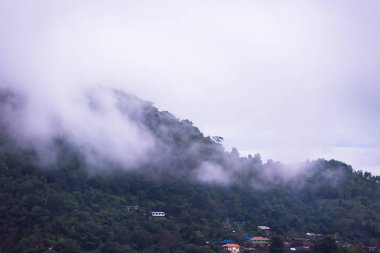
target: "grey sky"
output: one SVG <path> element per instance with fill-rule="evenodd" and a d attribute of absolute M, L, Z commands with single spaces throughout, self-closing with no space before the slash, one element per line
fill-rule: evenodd
<path fill-rule="evenodd" d="M 120 87 L 156 104 L 162 110 L 168 110 L 180 118 L 192 120 L 206 135 L 223 135 L 227 149 L 235 146 L 242 154 L 261 153 L 264 159 L 270 158 L 286 162 L 294 162 L 321 157 L 338 159 L 353 165 L 355 169 L 365 169 L 380 174 L 380 116 L 380 101 L 378 97 L 380 86 L 380 1 L 269 1 L 130 1 L 10 1 L 0 0 L 0 76 L 2 83 L 25 92 L 36 108 L 40 108 L 41 123 L 48 110 L 76 110 L 67 104 L 77 92 L 94 85 Z"/>

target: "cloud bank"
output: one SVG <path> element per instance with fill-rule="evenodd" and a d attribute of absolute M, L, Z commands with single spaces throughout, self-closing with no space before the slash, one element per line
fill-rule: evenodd
<path fill-rule="evenodd" d="M 224 136 L 226 147 L 236 146 L 242 154 L 260 152 L 266 158 L 291 162 L 322 157 L 339 159 L 351 164 L 357 169 L 369 169 L 379 174 L 380 160 L 378 156 L 380 137 L 379 133 L 380 121 L 378 115 L 380 104 L 378 100 L 380 75 L 377 70 L 380 65 L 380 37 L 378 32 L 380 3 L 376 1 L 235 1 L 194 1 L 190 3 L 171 1 L 156 3 L 149 1 L 66 1 L 61 3 L 42 0 L 32 1 L 0 1 L 0 86 L 18 91 L 26 97 L 29 110 L 25 112 L 25 135 L 36 136 L 50 135 L 51 125 L 58 124 L 63 128 L 76 129 L 71 135 L 86 136 L 91 141 L 82 145 L 108 145 L 113 132 L 125 136 L 132 132 L 136 138 L 131 138 L 129 147 L 143 139 L 142 154 L 153 145 L 144 131 L 129 123 L 122 130 L 117 126 L 122 120 L 109 101 L 101 106 L 107 113 L 107 122 L 83 116 L 91 114 L 91 110 L 80 97 L 95 87 L 120 88 L 155 103 L 160 109 L 169 110 L 181 118 L 189 118 L 207 134 Z M 103 141 L 90 135 L 88 125 L 94 126 L 94 133 L 105 133 Z M 124 151 L 111 153 L 121 159 Z M 131 155 L 139 156 L 140 151 L 129 150 Z M 117 143 L 111 143 L 123 150 L 127 147 Z M 52 118 L 52 112 L 58 112 L 58 119 Z"/>
<path fill-rule="evenodd" d="M 65 94 L 55 97 L 56 101 L 45 100 L 41 105 L 41 100 L 35 101 L 35 97 L 25 96 L 5 90 L 0 90 L 3 95 L 0 107 L 2 115 L 0 123 L 6 124 L 10 137 L 14 138 L 18 144 L 28 148 L 34 148 L 43 162 L 49 164 L 57 161 L 57 141 L 63 140 L 80 150 L 87 163 L 93 167 L 101 167 L 107 164 L 121 165 L 126 169 L 134 169 L 149 161 L 146 156 L 155 150 L 155 139 L 149 130 L 141 123 L 142 117 L 143 102 L 121 92 L 103 88 L 94 89 L 83 91 L 78 90 L 75 95 L 69 96 Z"/>

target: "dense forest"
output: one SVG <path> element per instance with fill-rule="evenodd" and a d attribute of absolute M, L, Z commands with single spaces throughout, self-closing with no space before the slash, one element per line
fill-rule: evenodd
<path fill-rule="evenodd" d="M 161 112 L 151 104 L 120 92 L 114 92 L 120 101 L 131 101 L 141 108 L 138 115 L 124 103 L 120 103 L 120 111 L 127 117 L 134 119 L 155 137 L 156 149 L 147 154 L 147 160 L 135 167 L 108 161 L 96 164 L 89 163 L 81 149 L 63 135 L 56 137 L 53 142 L 54 162 L 41 162 L 41 152 L 30 146 L 21 145 L 5 121 L 1 122 L 0 143 L 0 252 L 220 252 L 220 241 L 228 238 L 240 243 L 245 236 L 261 235 L 256 226 L 265 225 L 270 227 L 276 236 L 302 235 L 308 232 L 330 235 L 354 244 L 380 246 L 380 192 L 379 187 L 380 177 L 367 172 L 353 170 L 349 165 L 333 160 L 323 160 L 307 161 L 296 168 L 270 160 L 263 162 L 259 154 L 242 158 L 237 149 L 227 152 L 222 145 L 223 137 L 207 137 L 188 120 L 180 120 L 168 112 Z M 166 219 L 151 218 L 151 211 L 166 212 Z"/>

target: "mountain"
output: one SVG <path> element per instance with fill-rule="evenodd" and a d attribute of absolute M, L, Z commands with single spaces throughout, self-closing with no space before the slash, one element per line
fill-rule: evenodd
<path fill-rule="evenodd" d="M 101 144 L 95 148 L 77 141 L 72 133 L 63 131 L 64 127 L 50 136 L 48 152 L 36 142 L 25 144 L 12 124 L 14 113 L 9 113 L 21 106 L 17 96 L 3 92 L 0 97 L 2 114 L 0 136 L 0 252 L 221 252 L 219 241 L 230 238 L 242 244 L 244 236 L 262 235 L 257 226 L 264 225 L 271 227 L 272 233 L 282 237 L 303 235 L 308 232 L 334 236 L 340 240 L 354 244 L 380 246 L 380 203 L 379 176 L 373 176 L 369 172 L 355 171 L 349 165 L 333 160 L 327 161 L 322 159 L 291 166 L 272 161 L 262 162 L 260 155 L 241 157 L 236 149 L 227 153 L 221 143 L 224 138 L 206 136 L 188 120 L 180 120 L 168 112 L 159 111 L 152 104 L 120 91 L 110 91 L 110 96 L 114 98 L 116 111 L 127 119 L 126 124 L 134 124 L 132 129 L 138 129 L 152 144 L 145 149 L 138 161 L 129 159 L 125 160 L 118 158 L 134 153 L 135 146 L 114 159 L 104 155 L 119 151 L 116 147 Z M 88 105 L 94 115 L 103 117 L 105 111 L 99 101 L 90 96 Z M 166 218 L 151 217 L 151 211 L 165 212 Z M 115 136 L 123 140 L 124 136 Z"/>

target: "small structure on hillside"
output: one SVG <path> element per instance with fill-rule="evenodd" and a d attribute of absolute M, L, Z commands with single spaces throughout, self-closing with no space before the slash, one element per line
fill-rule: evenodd
<path fill-rule="evenodd" d="M 271 230 L 270 227 L 266 226 L 259 226 L 257 227 L 259 232 L 263 235 L 269 236 L 271 234 Z"/>
<path fill-rule="evenodd" d="M 304 246 L 304 238 L 298 237 L 293 237 L 292 239 L 291 237 L 289 242 L 291 247 L 300 247 Z"/>
<path fill-rule="evenodd" d="M 242 239 L 244 239 L 244 241 L 250 241 L 252 238 L 252 236 L 246 236 Z"/>
<path fill-rule="evenodd" d="M 224 230 L 231 230 L 232 228 L 231 224 L 230 223 L 229 217 L 228 216 L 224 222 L 223 226 Z"/>
<path fill-rule="evenodd" d="M 152 217 L 162 217 L 160 218 L 166 217 L 166 213 L 161 211 L 152 211 L 151 214 Z"/>
<path fill-rule="evenodd" d="M 240 246 L 239 244 L 231 243 L 229 244 L 227 244 L 223 245 L 223 247 L 232 253 L 236 253 L 240 252 Z"/>
<path fill-rule="evenodd" d="M 309 232 L 305 234 L 307 237 L 320 237 L 321 235 L 320 234 L 312 233 Z"/>
<path fill-rule="evenodd" d="M 255 245 L 259 246 L 268 245 L 270 241 L 271 240 L 265 237 L 252 237 L 250 240 L 250 242 L 254 244 Z"/>
<path fill-rule="evenodd" d="M 128 211 L 137 210 L 139 209 L 139 206 L 135 205 L 129 205 L 131 206 L 127 206 L 127 209 Z"/>

